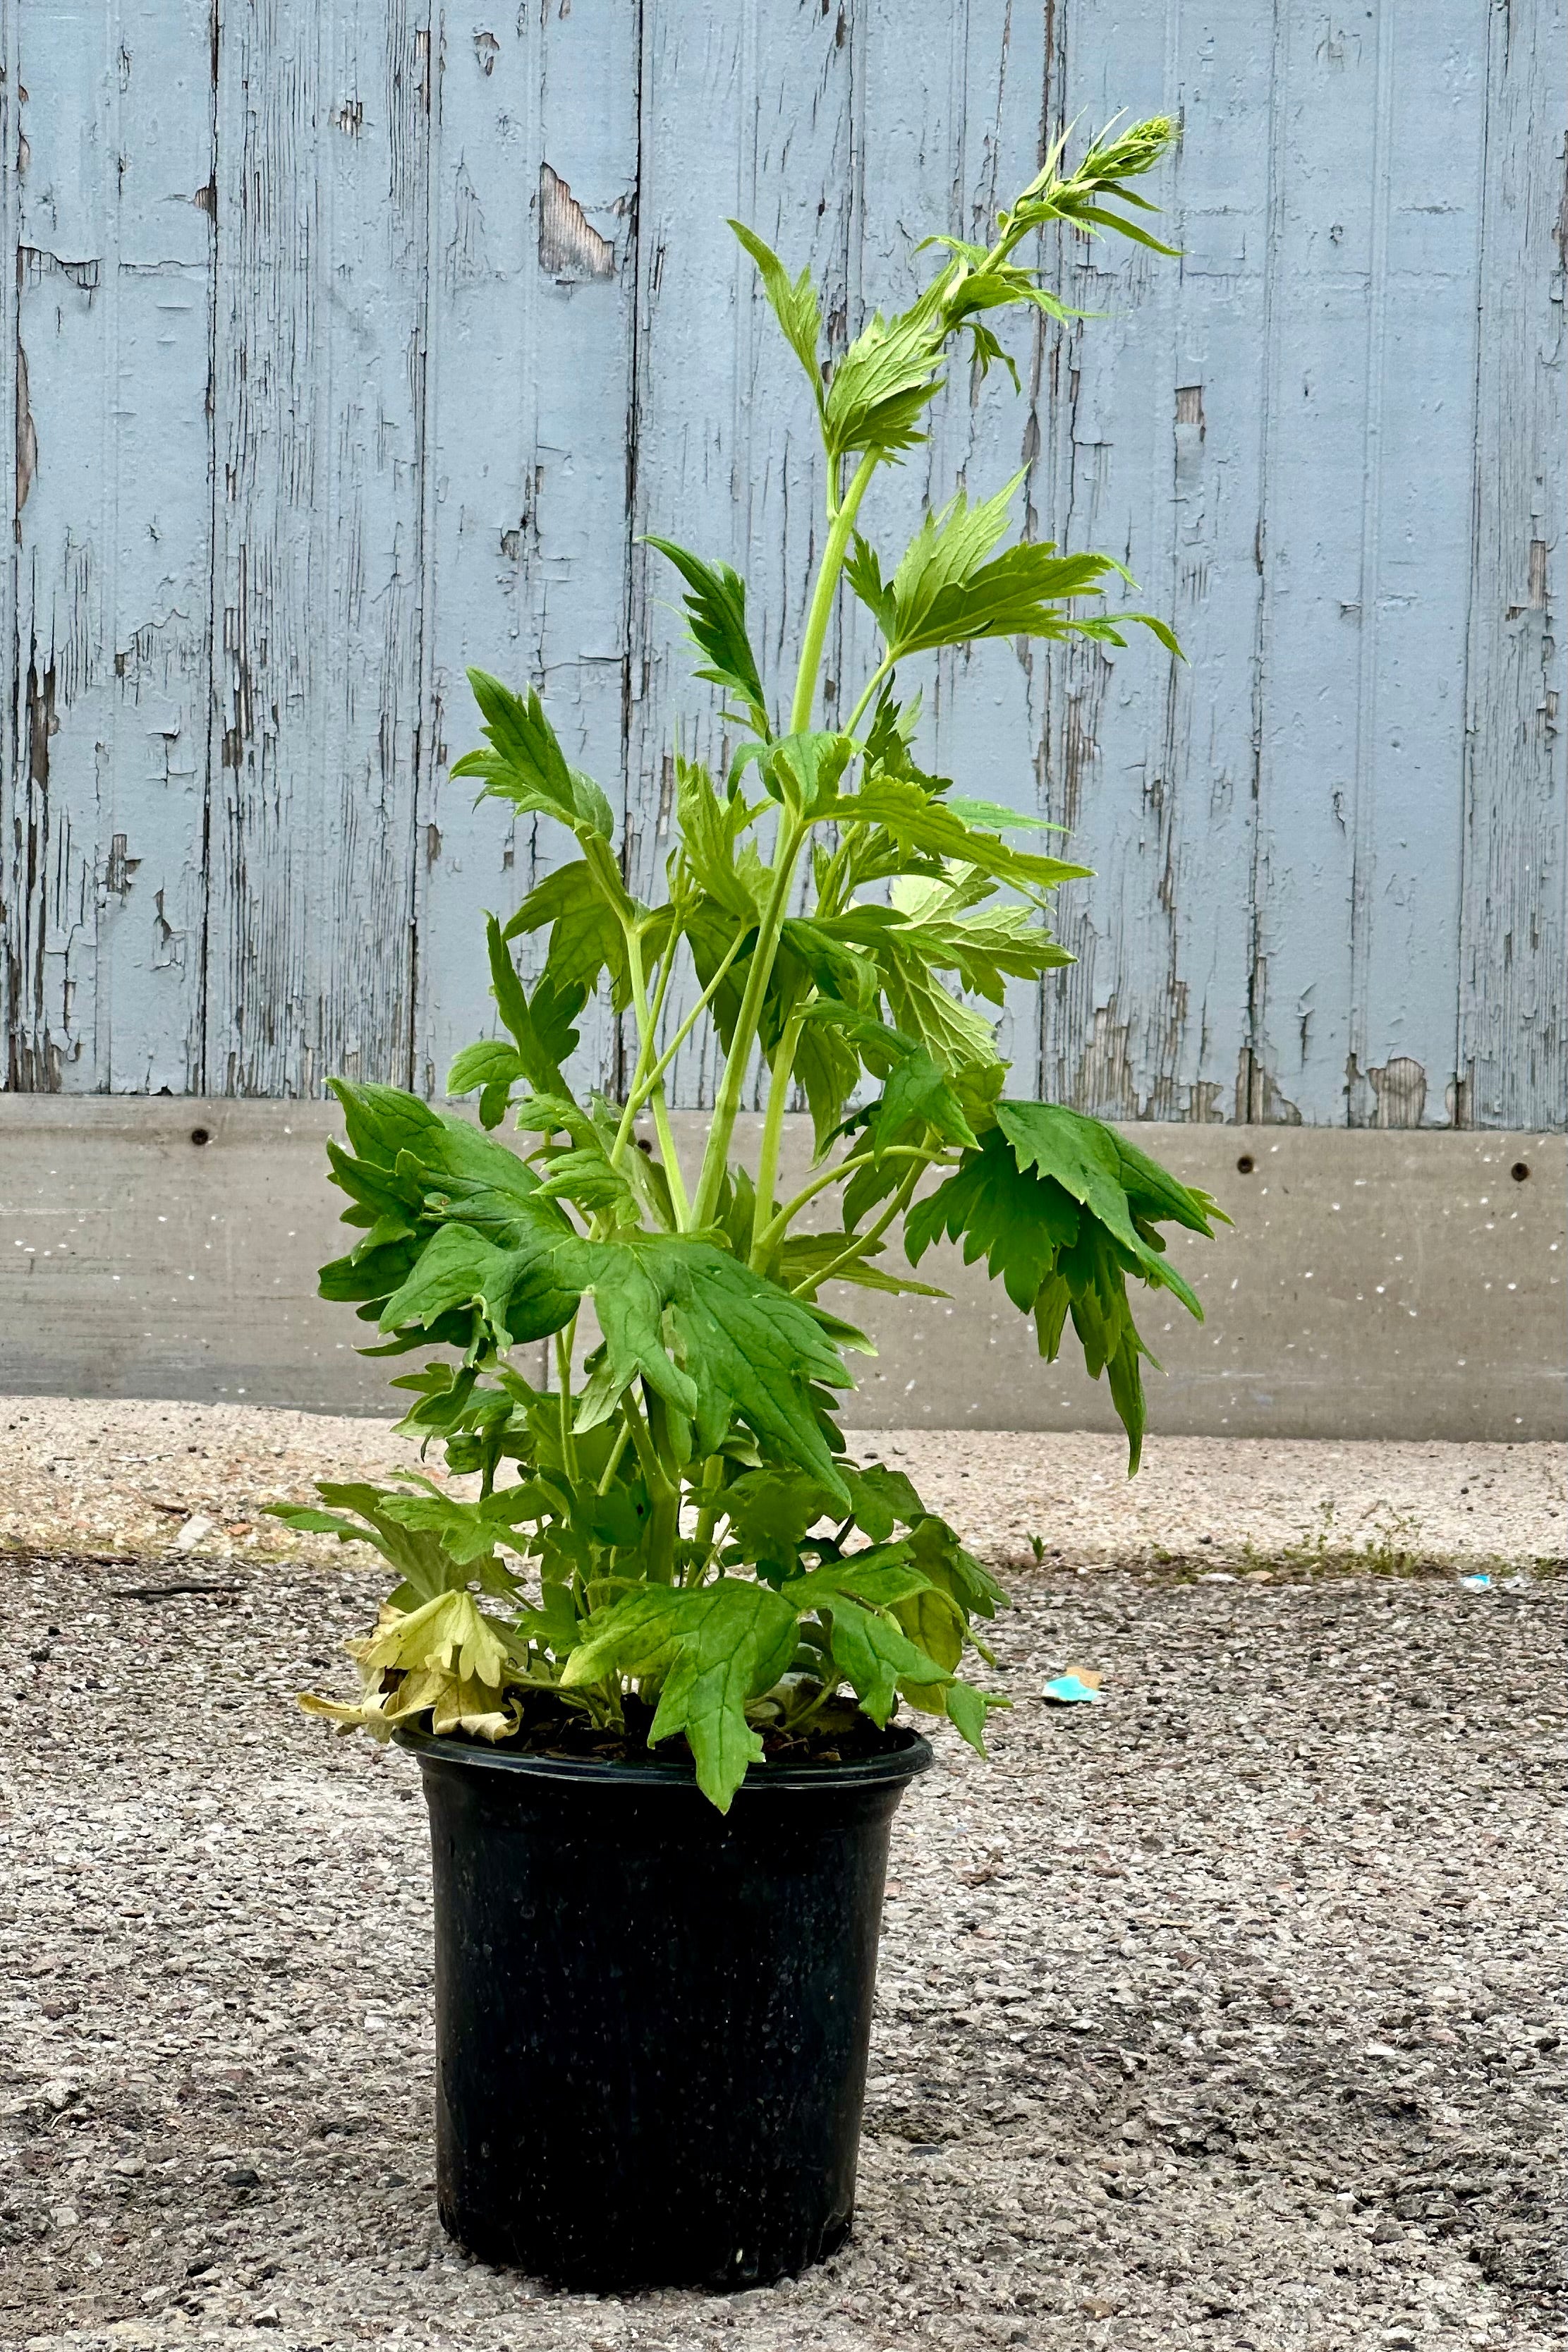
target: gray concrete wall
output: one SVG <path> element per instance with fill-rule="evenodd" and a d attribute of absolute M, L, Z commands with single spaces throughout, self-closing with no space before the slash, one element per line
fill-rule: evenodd
<path fill-rule="evenodd" d="M 1142 1124 L 1136 1139 L 1185 1179 L 1215 1192 L 1236 1221 L 1213 1244 L 1179 1234 L 1174 1246 L 1208 1309 L 1200 1328 L 1159 1293 L 1140 1324 L 1166 1370 L 1149 1374 L 1151 1427 L 1173 1433 L 1524 1439 L 1561 1437 L 1568 1428 L 1563 1139 L 1532 1133 L 1440 1134 Z M 336 1122 L 331 1105 L 0 1096 L 0 1391 L 239 1400 L 369 1412 L 386 1410 L 388 1365 L 355 1355 L 365 1328 L 313 1296 L 316 1265 L 345 1245 L 321 1146 Z M 840 1290 L 833 1302 L 875 1338 L 881 1353 L 864 1364 L 851 1418 L 862 1426 L 1112 1427 L 1105 1392 L 1069 1365 L 1045 1366 L 1004 1294 L 950 1252 L 921 1271 L 952 1289 L 948 1301 Z M 794 1123 L 786 1171 L 806 1164 L 810 1129 Z M 682 1154 L 699 1139 L 701 1114 L 680 1116 Z"/>

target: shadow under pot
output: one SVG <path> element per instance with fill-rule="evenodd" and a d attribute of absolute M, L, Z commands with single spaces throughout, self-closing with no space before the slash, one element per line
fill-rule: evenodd
<path fill-rule="evenodd" d="M 438 2202 L 443 2226 L 476 2255 L 564 2285 L 603 2292 L 681 2284 L 723 2289 L 763 2284 L 828 2258 L 850 2231 L 891 1819 L 906 1782 L 933 1761 L 925 1739 L 895 1727 L 883 1753 L 841 1765 L 753 1766 L 724 1817 L 699 1793 L 688 1766 L 556 1759 L 403 1731 L 398 1739 L 419 1759 L 429 1808 L 434 1875 Z"/>

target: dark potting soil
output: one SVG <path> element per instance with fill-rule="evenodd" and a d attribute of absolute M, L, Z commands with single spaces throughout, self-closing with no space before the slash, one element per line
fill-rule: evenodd
<path fill-rule="evenodd" d="M 692 1755 L 684 1734 L 650 1746 L 646 1736 L 653 1719 L 654 1708 L 632 1695 L 625 1701 L 623 1729 L 592 1724 L 584 1715 L 553 1706 L 548 1699 L 527 1694 L 519 1729 L 495 1748 L 573 1759 L 636 1763 L 690 1763 Z M 799 1738 L 779 1728 L 758 1726 L 766 1760 L 772 1763 L 824 1764 L 858 1762 L 890 1752 L 904 1744 L 901 1726 L 881 1729 L 852 1706 L 830 1706 Z M 489 1748 L 490 1742 L 474 1741 L 475 1746 Z"/>

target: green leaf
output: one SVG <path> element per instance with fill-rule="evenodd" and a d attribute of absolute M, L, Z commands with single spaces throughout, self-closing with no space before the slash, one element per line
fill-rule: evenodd
<path fill-rule="evenodd" d="M 771 794 L 804 815 L 834 799 L 838 782 L 859 747 L 850 736 L 828 730 L 808 730 L 783 737 L 772 745 L 764 766 L 764 779 Z"/>
<path fill-rule="evenodd" d="M 533 1524 L 559 1506 L 548 1488 L 536 1479 L 496 1490 L 481 1500 L 468 1503 L 422 1479 L 416 1491 L 385 1496 L 382 1507 L 385 1517 L 402 1526 L 436 1535 L 452 1560 L 463 1566 L 484 1560 L 492 1554 L 497 1542 L 513 1542 L 517 1527 Z"/>
<path fill-rule="evenodd" d="M 796 1610 L 764 1585 L 727 1577 L 683 1598 L 703 1606 L 689 1632 L 685 1627 L 649 1732 L 650 1746 L 684 1731 L 693 1754 L 699 1787 L 721 1812 L 727 1811 L 749 1764 L 763 1755 L 762 1740 L 747 1721 L 745 1706 L 774 1685 L 789 1667 L 796 1644 Z"/>
<path fill-rule="evenodd" d="M 831 1652 L 834 1664 L 855 1690 L 863 1711 L 880 1727 L 889 1721 L 902 1680 L 918 1686 L 944 1684 L 947 1678 L 940 1665 L 913 1642 L 899 1625 L 849 1599 L 835 1600 L 831 1611 Z"/>
<path fill-rule="evenodd" d="M 670 541 L 650 534 L 645 541 L 673 562 L 689 585 L 683 602 L 692 639 L 707 664 L 695 674 L 737 698 L 762 736 L 770 732 L 764 691 L 745 624 L 745 581 L 727 564 L 712 565 Z"/>
<path fill-rule="evenodd" d="M 1032 814 L 1019 811 L 992 801 L 949 793 L 944 796 L 947 807 L 967 825 L 994 831 L 1020 830 L 1064 832 L 1065 827 Z"/>
<path fill-rule="evenodd" d="M 878 1154 L 899 1137 L 930 1128 L 945 1141 L 973 1147 L 977 1141 L 945 1074 L 925 1048 L 919 1049 L 896 1066 L 868 1118 L 867 1133 L 874 1153 Z"/>
<path fill-rule="evenodd" d="M 506 942 L 549 927 L 551 933 L 545 973 L 557 995 L 564 998 L 575 986 L 591 994 L 603 971 L 608 971 L 617 1007 L 625 1004 L 628 982 L 625 934 L 615 908 L 609 902 L 595 866 L 584 858 L 561 866 L 540 882 L 506 924 L 501 934 Z"/>
<path fill-rule="evenodd" d="M 1056 1106 L 998 1103 L 996 1123 L 951 1179 L 912 1208 L 904 1223 L 905 1251 L 914 1265 L 941 1233 L 962 1241 L 966 1263 L 984 1255 L 1020 1310 L 1034 1313 L 1041 1355 L 1054 1360 L 1070 1313 L 1092 1378 L 1104 1374 L 1129 1439 L 1130 1470 L 1137 1465 L 1145 1412 L 1139 1358 L 1148 1354 L 1133 1320 L 1124 1288 L 1127 1273 L 1173 1291 L 1199 1320 L 1202 1311 L 1189 1286 L 1168 1262 L 1154 1220 L 1173 1217 L 1207 1234 L 1215 1212 L 1207 1196 L 1186 1189 L 1103 1123 Z"/>
<path fill-rule="evenodd" d="M 735 922 L 747 929 L 754 927 L 760 917 L 757 898 L 748 882 L 736 868 L 736 843 L 747 821 L 746 805 L 738 797 L 720 801 L 706 766 L 675 755 L 678 817 L 685 862 L 706 895 L 724 915 L 734 919 L 729 930 L 733 939 Z M 715 963 L 723 958 L 721 948 Z"/>
<path fill-rule="evenodd" d="M 820 301 L 807 268 L 792 282 L 777 255 L 750 229 L 733 218 L 727 224 L 758 267 L 768 302 L 788 341 L 807 373 L 820 410 L 823 402 L 820 353 L 821 321 Z"/>
<path fill-rule="evenodd" d="M 973 908 L 974 896 L 990 889 L 988 881 L 971 874 L 960 882 L 906 877 L 892 884 L 893 901 L 905 921 L 889 945 L 893 956 L 915 959 L 935 970 L 956 971 L 963 986 L 998 1004 L 1005 1001 L 1007 977 L 1032 979 L 1044 971 L 1071 963 L 1072 957 L 1054 940 L 1032 908 L 1010 902 Z"/>
<path fill-rule="evenodd" d="M 908 1477 L 878 1463 L 858 1468 L 842 1465 L 842 1475 L 851 1493 L 856 1522 L 873 1542 L 883 1542 L 897 1525 L 913 1527 L 926 1517 L 925 1507 Z"/>
<path fill-rule="evenodd" d="M 553 816 L 583 838 L 594 836 L 608 842 L 614 834 L 613 812 L 601 789 L 591 779 L 569 766 L 535 689 L 519 697 L 497 678 L 478 669 L 469 669 L 469 680 L 483 718 L 488 749 L 469 753 L 450 767 L 454 778 L 479 776 L 486 780 L 480 796 L 504 799 L 521 813 Z"/>
<path fill-rule="evenodd" d="M 749 1764 L 762 1754 L 762 1744 L 746 1719 L 746 1706 L 773 1685 L 787 1669 L 795 1647 L 796 1611 L 766 1586 L 727 1576 L 695 1591 L 645 1586 L 594 1617 L 563 1670 L 562 1687 L 585 1687 L 613 1673 L 634 1679 L 664 1678 L 650 1734 L 650 1745 L 684 1732 L 692 1750 L 700 1788 L 725 1812 Z"/>
<path fill-rule="evenodd" d="M 481 1122 L 488 1129 L 499 1124 L 509 1103 L 511 1087 L 524 1076 L 523 1066 L 515 1047 L 500 1040 L 484 1040 L 461 1050 L 453 1061 L 445 1082 L 448 1097 L 459 1097 L 478 1088 L 482 1090 L 480 1109 Z"/>
<path fill-rule="evenodd" d="M 539 1221 L 528 1239 L 515 1246 L 497 1247 L 468 1225 L 446 1223 L 436 1231 L 404 1283 L 384 1302 L 379 1320 L 382 1331 L 400 1331 L 413 1324 L 428 1328 L 452 1308 L 476 1308 L 497 1346 L 504 1349 L 563 1328 L 576 1311 L 579 1294 L 560 1280 L 557 1266 L 562 1253 L 571 1245 L 540 1203 Z"/>
<path fill-rule="evenodd" d="M 1076 625 L 1065 608 L 1073 597 L 1103 593 L 1101 584 L 1108 574 L 1126 575 L 1113 558 L 1098 554 L 1059 555 L 1051 543 L 1019 543 L 987 563 L 984 560 L 1006 530 L 1006 513 L 1022 479 L 1021 472 L 994 498 L 971 507 L 962 489 L 939 515 L 927 514 L 882 598 L 878 616 L 894 662 L 921 652 L 991 637 L 1063 636 Z"/>
<path fill-rule="evenodd" d="M 874 450 L 884 456 L 895 456 L 925 437 L 919 429 L 926 407 L 941 387 L 938 367 L 944 334 L 942 324 L 924 302 L 890 320 L 876 312 L 834 367 L 823 410 L 823 437 L 831 459 L 858 451 Z"/>
<path fill-rule="evenodd" d="M 1090 869 L 1013 848 L 993 834 L 966 825 L 944 803 L 908 780 L 885 774 L 870 776 L 854 793 L 833 801 L 817 812 L 843 825 L 867 824 L 882 826 L 904 847 L 975 866 L 1002 881 L 1035 890 L 1051 889 L 1064 881 L 1089 877 Z"/>
<path fill-rule="evenodd" d="M 742 1474 L 723 1489 L 722 1507 L 729 1520 L 731 1542 L 748 1562 L 793 1566 L 798 1548 L 810 1528 L 844 1507 L 815 1476 L 801 1471 L 771 1466 Z"/>
<path fill-rule="evenodd" d="M 998 1124 L 1019 1165 L 1051 1178 L 1088 1210 L 1135 1261 L 1150 1283 L 1171 1289 L 1197 1319 L 1202 1321 L 1202 1309 L 1190 1286 L 1163 1257 L 1164 1243 L 1139 1231 L 1127 1187 L 1128 1174 L 1137 1180 L 1140 1161 L 1169 1205 L 1153 1213 L 1176 1216 L 1191 1229 L 1207 1235 L 1212 1230 L 1201 1202 L 1139 1152 L 1134 1159 L 1115 1131 L 1103 1123 L 1057 1105 L 1002 1102 L 997 1108 Z"/>
<path fill-rule="evenodd" d="M 956 1677 L 942 1693 L 946 1717 L 971 1748 L 983 1758 L 987 1753 L 984 1742 L 984 1728 L 988 1711 L 1000 1703 Z"/>
<path fill-rule="evenodd" d="M 612 1242 L 580 1242 L 568 1247 L 558 1261 L 560 1276 L 592 1293 L 618 1395 L 639 1375 L 676 1411 L 695 1422 L 699 1453 L 715 1452 L 738 1417 L 762 1444 L 817 1476 L 835 1499 L 849 1500 L 823 1436 L 810 1391 L 813 1382 L 833 1389 L 850 1386 L 837 1336 L 850 1328 L 798 1299 L 712 1244 L 685 1236 L 638 1236 Z"/>
<path fill-rule="evenodd" d="M 998 1064 L 998 1057 L 993 1023 L 961 1003 L 925 966 L 916 951 L 909 951 L 895 944 L 883 980 L 889 1008 L 901 1029 L 915 1033 L 944 1080 Z M 955 1139 L 959 1139 L 949 1112 L 949 1130 Z"/>

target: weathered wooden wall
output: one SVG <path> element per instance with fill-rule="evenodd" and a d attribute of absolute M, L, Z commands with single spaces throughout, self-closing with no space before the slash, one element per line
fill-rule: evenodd
<path fill-rule="evenodd" d="M 335 1069 L 437 1086 L 451 1050 L 486 1024 L 476 910 L 512 901 L 554 845 L 473 809 L 445 763 L 472 740 L 465 663 L 539 680 L 570 749 L 626 809 L 629 870 L 652 888 L 663 857 L 673 727 L 700 743 L 715 725 L 640 530 L 663 528 L 743 566 L 767 656 L 789 645 L 819 534 L 820 489 L 802 404 L 723 220 L 737 211 L 825 279 L 832 335 L 917 282 L 919 236 L 982 226 L 1062 121 L 1169 109 L 1186 135 L 1161 188 L 1180 265 L 1073 243 L 1049 256 L 1063 292 L 1097 319 L 1019 344 L 1029 399 L 961 383 L 869 520 L 893 541 L 959 469 L 978 493 L 1026 463 L 1033 530 L 1125 557 L 1191 656 L 994 647 L 937 671 L 926 697 L 934 746 L 964 782 L 1064 821 L 1098 878 L 1061 905 L 1073 970 L 1009 1007 L 1009 1043 L 1026 1083 L 1119 1117 L 1558 1129 L 1568 1119 L 1568 797 L 1561 718 L 1565 499 L 1563 0 L 1371 0 L 1355 9 L 1218 0 L 544 0 L 458 12 L 409 0 L 1 0 L 0 418 L 14 439 L 15 532 L 1 572 L 0 905 L 10 1087 L 78 1091 L 306 1095 Z M 602 1019 L 583 1049 L 613 1078 L 616 1038 Z M 711 1076 L 694 1057 L 680 1098 L 699 1106 Z M 861 649 L 849 625 L 832 667 L 849 681 Z"/>

